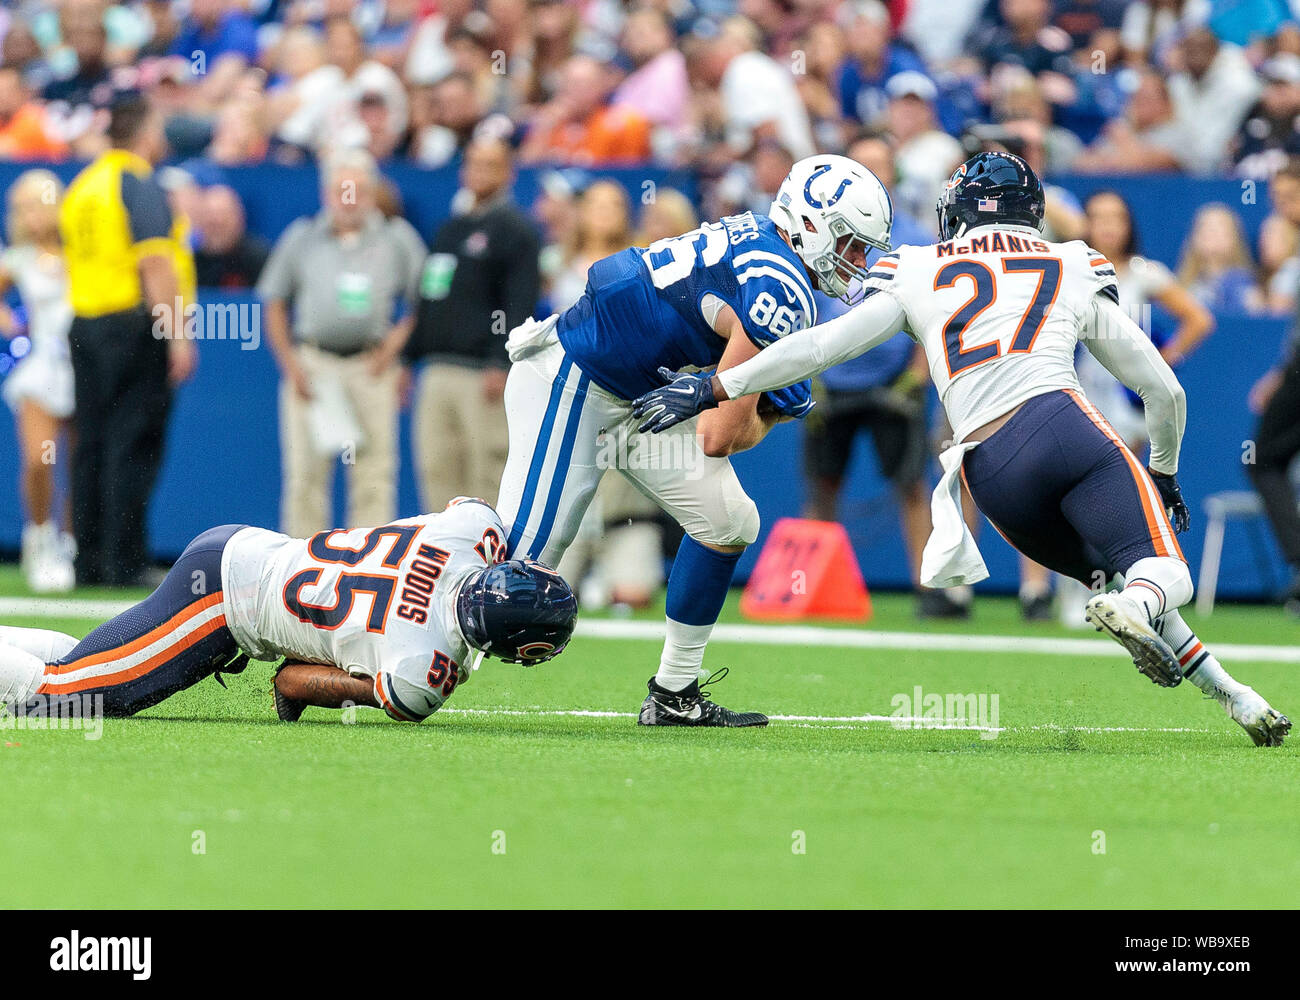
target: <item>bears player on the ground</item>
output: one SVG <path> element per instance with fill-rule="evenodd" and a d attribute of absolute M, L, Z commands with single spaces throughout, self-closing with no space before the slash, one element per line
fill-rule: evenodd
<path fill-rule="evenodd" d="M 508 552 L 554 565 L 569 545 L 603 473 L 615 468 L 674 517 L 686 532 L 668 582 L 666 638 L 659 666 L 639 715 L 640 725 L 765 726 L 765 715 L 733 712 L 703 698 L 699 684 L 705 645 L 725 598 L 739 555 L 759 534 L 758 510 L 742 488 L 727 456 L 756 445 L 777 420 L 802 417 L 812 407 L 809 383 L 727 403 L 665 439 L 637 435 L 629 401 L 662 383 L 660 368 L 729 369 L 816 321 L 813 284 L 832 297 L 850 297 L 861 282 L 868 248 L 888 250 L 892 210 L 883 186 L 865 167 L 843 157 L 827 155 L 800 160 L 782 185 L 768 215 L 740 214 L 643 248 L 632 248 L 594 263 L 583 298 L 561 315 L 515 328 L 507 342 L 512 364 L 505 393 L 511 446 L 497 505 L 508 530 Z"/>
<path fill-rule="evenodd" d="M 981 153 L 957 168 L 938 202 L 941 243 L 903 248 L 871 266 L 863 304 L 827 324 L 785 339 L 750 361 L 713 376 L 687 373 L 636 401 L 642 430 L 664 430 L 714 405 L 802 380 L 884 342 L 901 326 L 922 344 L 957 442 L 940 458 L 945 471 L 932 505 L 935 527 L 923 558 L 922 581 L 927 587 L 974 583 L 988 574 L 959 510 L 960 476 L 978 506 L 1011 544 L 1032 559 L 1099 590 L 1121 573 L 1124 588 L 1090 598 L 1087 619 L 1125 645 L 1140 670 L 1160 685 L 1175 686 L 1185 677 L 1210 696 L 1260 745 L 1279 745 L 1292 725 L 1251 688 L 1232 679 L 1176 611 L 1192 598 L 1192 580 L 1174 534 L 1187 528 L 1189 517 L 1176 477 L 1185 417 L 1184 391 L 1151 342 L 1120 307 L 1111 263 L 1081 242 L 1058 244 L 1044 241 L 1042 184 L 1023 160 L 1008 153 Z M 1151 442 L 1149 466 L 1146 470 L 1083 394 L 1073 366 L 1074 349 L 1079 340 L 1118 379 L 1143 397 Z"/>
<path fill-rule="evenodd" d="M 274 679 L 277 715 L 295 721 L 308 705 L 339 708 L 348 703 L 380 708 L 397 721 L 420 721 L 436 711 L 469 674 L 471 650 L 530 665 L 555 657 L 570 639 L 576 619 L 576 599 L 557 573 L 536 561 L 506 559 L 505 531 L 495 511 L 485 501 L 458 497 L 442 513 L 417 516 L 370 529 L 330 530 L 302 540 L 255 527 L 228 525 L 208 530 L 192 541 L 155 592 L 138 605 L 96 628 L 82 640 L 47 630 L 0 628 L 0 702 L 27 714 L 52 713 L 61 702 L 95 706 L 107 716 L 130 716 L 209 676 L 240 672 L 251 658 L 286 660 Z"/>

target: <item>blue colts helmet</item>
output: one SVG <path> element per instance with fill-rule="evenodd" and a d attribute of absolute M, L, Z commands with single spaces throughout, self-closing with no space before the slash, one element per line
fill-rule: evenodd
<path fill-rule="evenodd" d="M 1042 232 L 1045 201 L 1043 187 L 1037 176 L 1022 158 L 1006 152 L 981 152 L 958 167 L 940 195 L 937 205 L 941 238 L 946 241 L 960 236 L 978 226 L 1001 223 L 1027 226 Z"/>
<path fill-rule="evenodd" d="M 464 636 L 470 645 L 504 661 L 532 665 L 549 659 L 561 652 L 572 636 L 577 618 L 577 601 L 570 587 L 554 570 L 534 560 L 514 559 L 487 567 L 465 582 L 457 596 L 457 614 Z"/>

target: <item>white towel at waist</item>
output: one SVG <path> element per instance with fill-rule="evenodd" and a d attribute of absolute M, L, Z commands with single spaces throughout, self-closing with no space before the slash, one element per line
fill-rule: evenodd
<path fill-rule="evenodd" d="M 931 588 L 942 588 L 972 584 L 987 578 L 989 574 L 975 541 L 962 516 L 960 475 L 963 459 L 979 442 L 970 441 L 948 447 L 940 456 L 942 476 L 931 498 L 932 531 L 923 551 L 921 570 L 921 585 Z"/>
<path fill-rule="evenodd" d="M 512 363 L 528 358 L 550 344 L 555 338 L 555 330 L 559 315 L 552 315 L 546 319 L 540 321 L 530 318 L 510 331 L 506 344 L 507 354 Z"/>

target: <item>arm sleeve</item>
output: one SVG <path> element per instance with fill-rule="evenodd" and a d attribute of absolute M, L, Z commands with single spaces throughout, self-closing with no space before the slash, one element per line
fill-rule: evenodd
<path fill-rule="evenodd" d="M 172 215 L 162 188 L 151 178 L 142 178 L 128 171 L 121 174 L 121 196 L 129 221 L 132 243 L 143 256 L 149 253 L 170 253 L 170 248 L 164 245 L 154 246 L 154 241 L 171 239 Z"/>
<path fill-rule="evenodd" d="M 1083 342 L 1093 356 L 1117 379 L 1140 396 L 1143 401 L 1151 444 L 1150 469 L 1161 474 L 1170 475 L 1177 473 L 1179 453 L 1186 420 L 1185 394 L 1175 375 L 1151 341 L 1118 304 L 1106 295 L 1100 293 L 1094 296 L 1090 321 L 1082 332 Z"/>
<path fill-rule="evenodd" d="M 376 699 L 389 717 L 397 721 L 420 722 L 438 710 L 445 700 L 440 693 L 423 684 L 413 683 L 397 671 L 379 670 L 374 675 L 374 687 Z"/>
<path fill-rule="evenodd" d="M 811 377 L 889 340 L 906 325 L 904 310 L 895 297 L 887 293 L 875 293 L 850 311 L 825 323 L 790 335 L 763 348 L 755 357 L 717 375 L 730 398 L 784 387 Z"/>

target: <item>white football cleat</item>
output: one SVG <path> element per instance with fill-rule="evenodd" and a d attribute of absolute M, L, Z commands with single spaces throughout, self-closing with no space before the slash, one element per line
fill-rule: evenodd
<path fill-rule="evenodd" d="M 1256 746 L 1281 746 L 1291 727 L 1291 721 L 1276 711 L 1256 692 L 1250 687 L 1244 687 L 1229 697 L 1225 696 L 1217 699 L 1231 718 L 1245 730 Z M 1222 694 L 1216 687 L 1215 695 Z"/>
<path fill-rule="evenodd" d="M 1167 687 L 1177 686 L 1183 679 L 1182 671 L 1175 653 L 1149 620 L 1144 609 L 1137 603 L 1117 592 L 1099 594 L 1088 601 L 1085 612 L 1085 618 L 1099 630 L 1108 633 L 1128 651 L 1138 669 L 1155 683 Z"/>

